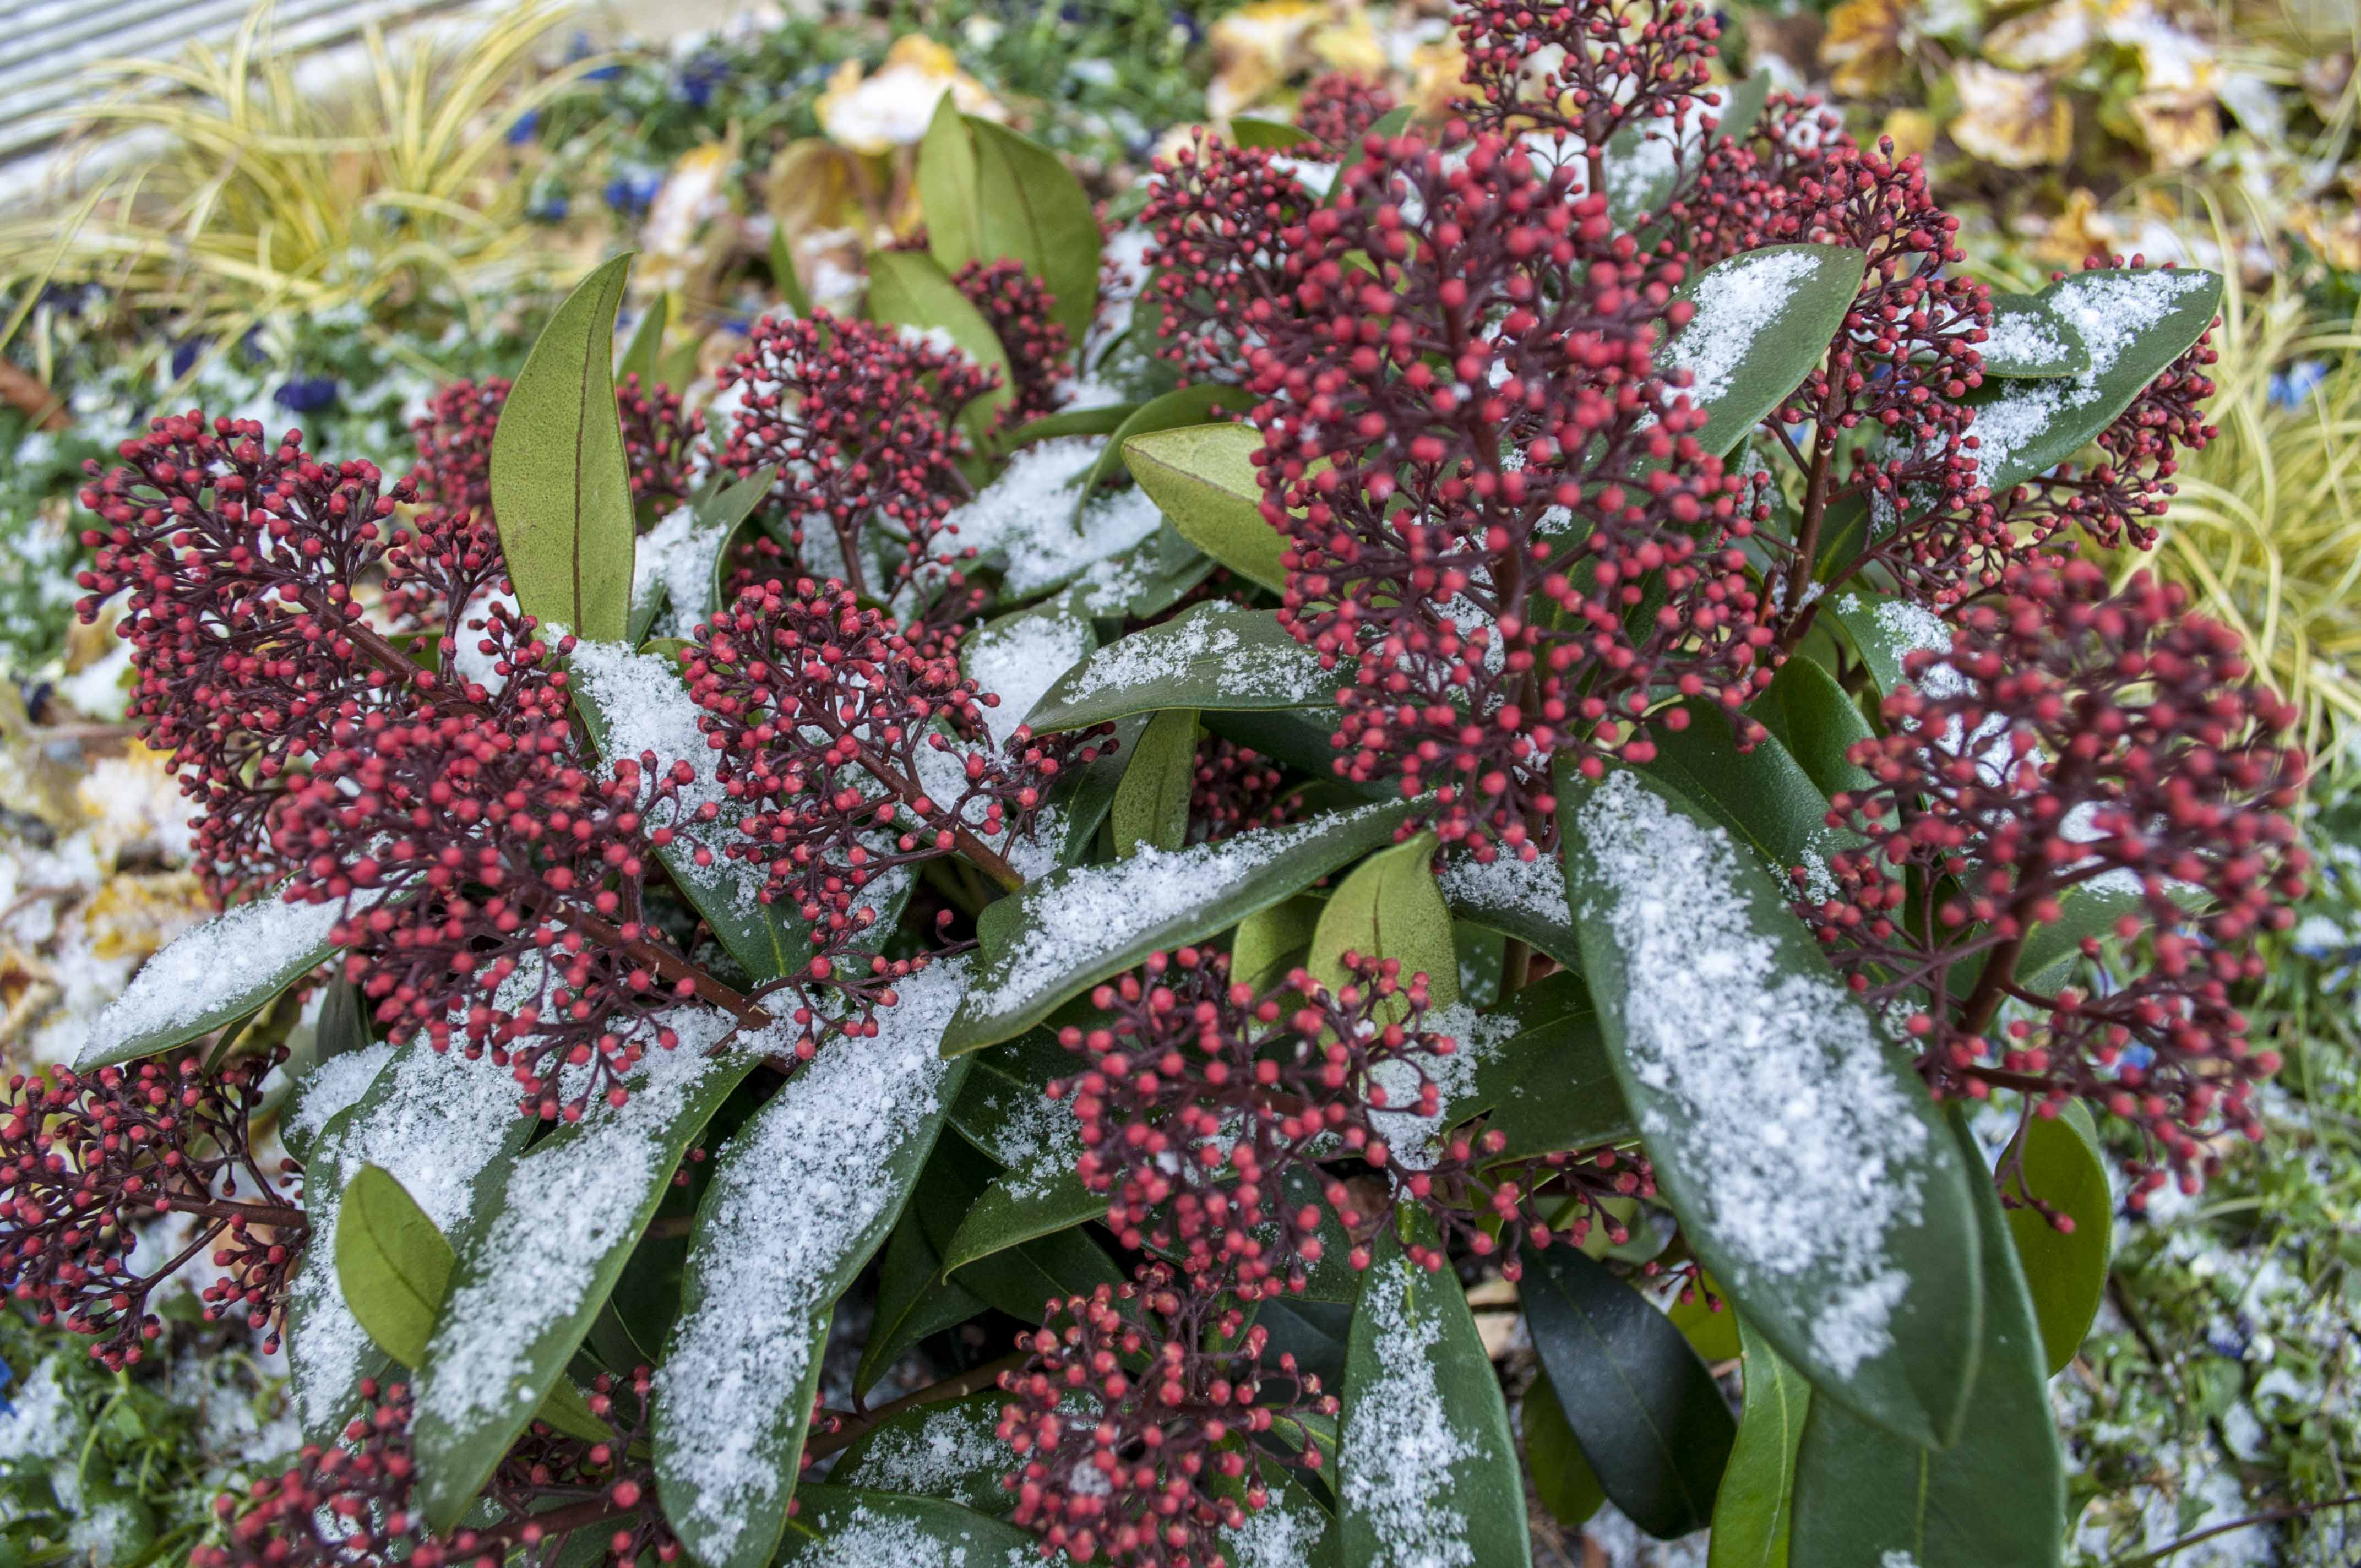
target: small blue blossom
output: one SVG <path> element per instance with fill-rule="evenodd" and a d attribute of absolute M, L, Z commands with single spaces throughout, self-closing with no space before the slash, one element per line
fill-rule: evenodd
<path fill-rule="evenodd" d="M 701 110 L 708 107 L 714 92 L 730 75 L 730 67 L 726 57 L 708 51 L 695 56 L 682 67 L 679 81 L 680 96 L 694 107 Z"/>
<path fill-rule="evenodd" d="M 570 207 L 568 198 L 561 193 L 552 193 L 529 204 L 524 213 L 527 218 L 536 223 L 554 224 L 561 222 L 567 216 Z"/>
<path fill-rule="evenodd" d="M 619 174 L 609 179 L 602 189 L 602 196 L 607 204 L 619 214 L 634 216 L 643 214 L 652 204 L 663 183 L 660 175 L 643 174 Z"/>
<path fill-rule="evenodd" d="M 2309 358 L 2292 363 L 2285 370 L 2274 373 L 2268 378 L 2268 395 L 2270 405 L 2285 410 L 2299 409 L 2325 382 L 2329 368 L 2323 359 Z"/>
<path fill-rule="evenodd" d="M 211 339 L 203 335 L 179 340 L 174 344 L 170 362 L 171 376 L 176 379 L 187 376 L 200 357 L 211 346 Z"/>
<path fill-rule="evenodd" d="M 1172 27 L 1182 33 L 1187 45 L 1192 47 L 1202 41 L 1203 34 L 1202 28 L 1193 12 L 1184 8 L 1174 8 L 1170 13 L 1170 21 Z"/>
<path fill-rule="evenodd" d="M 273 402 L 293 413 L 307 414 L 334 405 L 338 398 L 338 384 L 335 377 L 299 377 L 281 384 L 272 394 Z"/>
<path fill-rule="evenodd" d="M 506 141 L 511 146 L 523 144 L 532 141 L 539 130 L 541 110 L 537 106 L 529 109 L 511 125 L 506 134 Z"/>
<path fill-rule="evenodd" d="M 4 1391 L 13 1380 L 13 1371 L 4 1360 L 0 1360 L 0 1391 Z M 0 1392 L 0 1414 L 13 1414 L 15 1409 L 12 1402 L 5 1397 L 5 1392 Z"/>

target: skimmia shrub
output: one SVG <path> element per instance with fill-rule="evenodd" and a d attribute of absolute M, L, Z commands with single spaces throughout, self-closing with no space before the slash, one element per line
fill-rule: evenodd
<path fill-rule="evenodd" d="M 2058 1562 L 2065 1487 L 2045 1387 L 2094 1316 L 2113 1215 L 2094 1116 L 2138 1139 L 2128 1203 L 2217 1164 L 2274 1067 L 2238 1012 L 2307 869 L 2290 826 L 2307 763 L 2228 634 L 2109 555 L 2147 547 L 2181 455 L 2202 444 L 2215 278 L 2105 257 L 2026 296 L 1973 281 L 1916 160 L 1854 144 L 1832 114 L 1720 73 L 1715 16 L 1673 0 L 1462 7 L 1465 97 L 1426 123 L 1349 78 L 1318 83 L 1301 118 L 1187 140 L 1126 219 L 1025 137 L 943 104 L 917 158 L 923 233 L 876 253 L 863 313 L 768 315 L 711 384 L 664 387 L 661 311 L 612 369 L 623 261 L 587 278 L 512 379 L 446 389 L 419 426 L 416 472 L 395 479 L 243 421 L 170 415 L 92 474 L 87 614 L 119 603 L 140 721 L 199 806 L 203 870 L 225 908 L 137 975 L 71 1070 L 12 1085 L 1 1231 L 10 1289 L 127 1363 L 171 1268 L 211 1254 L 205 1306 L 285 1340 L 310 1448 L 285 1481 L 229 1500 L 202 1562 L 915 1563 L 1059 1557 L 1172 1567 L 1528 1563 L 1528 1490 L 1570 1526 L 1604 1497 L 1657 1537 L 1712 1527 L 1716 1557 L 1863 1566 Z M 284 1063 L 243 1044 L 242 1024 L 292 987 L 318 996 L 319 1042 Z M 254 1127 L 267 1103 L 302 1185 L 265 1180 Z M 1524 1320 L 1497 1374 L 1474 1291 Z"/>

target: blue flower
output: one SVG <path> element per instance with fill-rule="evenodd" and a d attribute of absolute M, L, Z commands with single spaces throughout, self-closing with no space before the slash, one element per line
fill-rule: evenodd
<path fill-rule="evenodd" d="M 682 67 L 678 86 L 681 96 L 694 107 L 702 110 L 709 105 L 714 90 L 730 76 L 730 66 L 726 57 L 707 51 L 694 57 Z"/>
<path fill-rule="evenodd" d="M 2305 359 L 2292 363 L 2283 371 L 2274 373 L 2268 378 L 2268 395 L 2270 405 L 2286 410 L 2299 409 L 2324 382 L 2328 374 L 2327 363 L 2319 359 Z"/>
<path fill-rule="evenodd" d="M 1170 26 L 1183 33 L 1187 45 L 1193 47 L 1202 40 L 1204 31 L 1192 11 L 1182 8 L 1174 8 L 1170 13 Z"/>
<path fill-rule="evenodd" d="M 562 222 L 570 211 L 568 199 L 563 193 L 554 193 L 531 203 L 526 209 L 525 215 L 531 220 L 538 223 L 552 224 Z"/>
<path fill-rule="evenodd" d="M 2120 1059 L 2123 1066 L 2142 1070 L 2147 1069 L 2156 1060 L 2154 1048 L 2145 1044 L 2134 1043 L 2124 1047 Z"/>
<path fill-rule="evenodd" d="M 541 115 L 538 106 L 528 110 L 512 123 L 506 134 L 506 140 L 511 145 L 521 145 L 531 141 L 537 133 Z"/>
<path fill-rule="evenodd" d="M 176 379 L 187 376 L 201 356 L 211 346 L 210 337 L 198 336 L 179 340 L 174 345 L 170 361 L 171 375 Z"/>
<path fill-rule="evenodd" d="M 0 1360 L 0 1390 L 4 1390 L 13 1380 L 13 1371 L 4 1360 Z M 7 1414 L 14 1413 L 14 1405 L 5 1398 L 5 1393 L 0 1393 L 0 1414 Z"/>
<path fill-rule="evenodd" d="M 272 394 L 274 402 L 294 413 L 306 414 L 332 406 L 338 399 L 338 384 L 334 377 L 299 377 L 281 384 Z"/>
<path fill-rule="evenodd" d="M 609 178 L 602 189 L 602 196 L 608 205 L 620 214 L 633 215 L 643 214 L 652 204 L 661 186 L 661 177 L 653 174 L 619 175 Z"/>

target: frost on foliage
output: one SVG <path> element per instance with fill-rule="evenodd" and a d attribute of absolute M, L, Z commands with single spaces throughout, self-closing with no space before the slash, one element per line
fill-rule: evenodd
<path fill-rule="evenodd" d="M 1488 864 L 1465 854 L 1449 861 L 1438 883 L 1448 902 L 1471 908 L 1522 915 L 1569 930 L 1573 922 L 1562 867 L 1554 856 L 1543 854 L 1528 862 L 1505 850 Z"/>
<path fill-rule="evenodd" d="M 517 1388 L 535 1341 L 577 1307 L 608 1252 L 636 1241 L 641 1210 L 647 1195 L 670 1178 L 667 1147 L 670 1133 L 711 1074 L 739 1069 L 733 1054 L 716 1058 L 707 1053 L 730 1032 L 734 1021 L 716 1008 L 681 1008 L 660 1016 L 679 1036 L 675 1048 L 648 1050 L 620 1107 L 597 1098 L 580 1120 L 511 1165 L 487 1226 L 464 1255 L 498 1260 L 496 1266 L 457 1287 L 445 1304 L 427 1356 L 433 1373 L 419 1391 L 419 1413 L 458 1430 L 496 1413 L 507 1400 L 535 1398 L 531 1387 Z M 511 1083 L 509 1111 L 515 1115 L 515 1091 Z"/>
<path fill-rule="evenodd" d="M 1694 299 L 1695 315 L 1673 340 L 1668 349 L 1669 368 L 1687 371 L 1692 378 L 1686 393 L 1698 407 L 1708 407 L 1730 391 L 1732 379 L 1756 341 L 1774 330 L 1801 286 L 1815 271 L 1818 262 L 1810 251 L 1773 250 L 1738 257 L 1705 276 Z"/>
<path fill-rule="evenodd" d="M 1997 313 L 1979 350 L 1986 358 L 2022 364 L 2052 364 L 2067 356 L 2069 348 L 2046 317 L 2031 310 Z"/>
<path fill-rule="evenodd" d="M 312 1155 L 303 1196 L 313 1233 L 291 1290 L 290 1355 L 293 1400 L 306 1430 L 317 1432 L 349 1414 L 344 1404 L 375 1357 L 369 1340 L 344 1300 L 335 1266 L 336 1224 L 343 1189 L 362 1166 L 375 1163 L 395 1177 L 446 1238 L 454 1235 L 470 1212 L 477 1179 L 503 1149 L 505 1137 L 519 1123 L 519 1089 L 510 1070 L 489 1060 L 414 1046 L 397 1051 L 370 1101 Z M 310 1116 L 314 1091 L 307 1082 L 303 1110 Z"/>
<path fill-rule="evenodd" d="M 1356 1331 L 1364 1324 L 1375 1333 L 1373 1365 L 1380 1374 L 1353 1392 L 1341 1438 L 1339 1483 L 1342 1503 L 1367 1525 L 1378 1548 L 1367 1568 L 1472 1568 L 1466 1514 L 1451 1505 L 1455 1487 L 1452 1466 L 1477 1454 L 1477 1444 L 1452 1425 L 1433 1357 L 1441 1335 L 1436 1323 L 1411 1319 L 1404 1304 L 1413 1284 L 1412 1264 L 1397 1252 L 1376 1263 L 1363 1283 Z"/>
<path fill-rule="evenodd" d="M 668 514 L 637 542 L 631 599 L 635 608 L 646 605 L 662 590 L 668 602 L 663 616 L 649 627 L 653 635 L 686 639 L 703 620 L 713 594 L 715 569 L 734 527 L 700 525 L 693 509 L 685 505 Z"/>
<path fill-rule="evenodd" d="M 806 1547 L 795 1561 L 813 1568 L 1030 1568 L 1040 1560 L 1027 1549 L 1009 1549 L 1005 1553 L 964 1541 L 951 1541 L 929 1531 L 912 1519 L 878 1512 L 864 1504 L 854 1507 L 823 1539 Z"/>
<path fill-rule="evenodd" d="M 190 931 L 154 955 L 93 1023 L 88 1038 L 92 1046 L 109 1044 L 192 1025 L 249 996 L 259 978 L 280 974 L 323 947 L 344 913 L 341 903 L 291 904 L 267 893 Z"/>
<path fill-rule="evenodd" d="M 1297 1568 L 1312 1563 L 1328 1530 L 1328 1519 L 1317 1506 L 1299 1502 L 1285 1493 L 1274 1493 L 1264 1509 L 1249 1513 L 1243 1523 L 1223 1532 L 1232 1568 Z"/>
<path fill-rule="evenodd" d="M 926 1412 L 923 1420 L 910 1426 L 889 1425 L 880 1428 L 861 1457 L 857 1485 L 874 1489 L 940 1497 L 968 1508 L 994 1511 L 1005 1501 L 995 1477 L 1011 1464 L 1010 1449 L 997 1437 L 998 1404 L 993 1400 L 963 1400 Z"/>
<path fill-rule="evenodd" d="M 1372 1065 L 1370 1081 L 1384 1090 L 1389 1105 L 1415 1108 L 1423 1081 L 1435 1085 L 1439 1109 L 1433 1117 L 1421 1116 L 1414 1108 L 1370 1112 L 1370 1125 L 1385 1138 L 1393 1162 L 1411 1170 L 1431 1168 L 1437 1157 L 1439 1135 L 1467 1118 L 1456 1107 L 1474 1088 L 1477 1071 L 1519 1028 L 1514 1014 L 1478 1014 L 1472 1007 L 1456 1003 L 1428 1014 L 1423 1028 L 1455 1041 L 1455 1049 L 1447 1055 L 1407 1054 L 1388 1058 Z"/>
<path fill-rule="evenodd" d="M 1019 616 L 1002 624 L 981 629 L 971 637 L 965 648 L 967 673 L 976 681 L 979 691 L 998 696 L 998 706 L 983 707 L 983 716 L 994 747 L 1004 746 L 1012 733 L 1030 715 L 1047 691 L 1089 652 L 1090 628 L 1081 620 L 1053 612 Z"/>
<path fill-rule="evenodd" d="M 2015 453 L 2041 436 L 2063 417 L 2097 402 L 2107 389 L 2102 384 L 2138 337 L 2162 321 L 2184 293 L 2211 286 L 2207 274 L 2156 269 L 2132 274 L 2091 273 L 2066 278 L 2047 299 L 2050 309 L 2076 328 L 2090 355 L 2091 368 L 2077 377 L 2010 383 L 2006 394 L 1979 409 L 1968 436 L 1975 444 L 1980 483 L 1991 486 Z"/>
<path fill-rule="evenodd" d="M 1320 668 L 1315 658 L 1295 642 L 1246 647 L 1230 611 L 1209 609 L 1137 633 L 1097 650 L 1061 696 L 1066 703 L 1080 703 L 1107 692 L 1129 692 L 1184 679 L 1198 661 L 1219 661 L 1222 689 L 1231 700 L 1280 701 L 1308 707 L 1330 701 L 1345 677 Z"/>
<path fill-rule="evenodd" d="M 1071 870 L 1052 890 L 1025 894 L 1025 928 L 995 957 L 998 984 L 976 995 L 977 1006 L 994 1014 L 1017 1006 L 1056 981 L 1084 955 L 1114 952 L 1139 942 L 1159 927 L 1230 896 L 1243 881 L 1301 846 L 1362 816 L 1392 808 L 1375 805 L 1356 814 L 1328 816 L 1289 827 L 1250 831 L 1222 841 L 1168 851 L 1142 844 L 1129 861 Z"/>
<path fill-rule="evenodd" d="M 1005 1091 L 996 1090 L 982 1097 L 981 1106 L 999 1118 L 983 1142 L 987 1152 L 1006 1169 L 996 1185 L 1015 1200 L 1038 1199 L 1061 1180 L 1071 1178 L 1082 1150 L 1080 1125 L 1067 1101 L 1053 1101 L 1027 1086 Z"/>
<path fill-rule="evenodd" d="M 1890 1072 L 1884 1044 L 1833 972 L 1778 973 L 1775 944 L 1752 927 L 1729 835 L 1678 815 L 1626 773 L 1616 773 L 1579 810 L 1578 829 L 1606 888 L 1606 908 L 1585 911 L 1612 934 L 1630 981 L 1623 1018 L 1627 1065 L 1653 1094 L 1641 1126 L 1659 1164 L 1709 1174 L 1696 1200 L 1735 1266 L 1764 1284 L 1775 1278 L 1812 1321 L 1819 1356 L 1841 1376 L 1893 1346 L 1889 1321 L 1909 1281 L 1887 1258 L 1886 1234 L 1918 1221 L 1921 1180 L 1913 1164 L 1928 1134 Z"/>
<path fill-rule="evenodd" d="M 360 1100 L 396 1051 L 391 1045 L 380 1042 L 326 1059 L 305 1075 L 284 1118 L 285 1130 L 302 1137 L 315 1137 L 331 1119 Z"/>
<path fill-rule="evenodd" d="M 669 861 L 673 872 L 702 892 L 725 895 L 742 912 L 755 909 L 765 877 L 760 863 L 725 855 L 723 846 L 736 836 L 737 811 L 731 810 L 726 790 L 715 776 L 719 757 L 697 724 L 698 708 L 674 663 L 660 653 L 638 653 L 620 642 L 583 642 L 576 645 L 569 667 L 604 726 L 603 753 L 609 760 L 653 753 L 659 769 L 684 759 L 697 768 L 696 781 L 679 787 L 668 823 L 681 826 L 682 847 Z M 694 821 L 697 810 L 708 802 L 722 806 L 721 815 L 708 824 Z M 710 864 L 697 865 L 693 851 L 697 844 L 711 850 Z"/>
<path fill-rule="evenodd" d="M 968 964 L 961 959 L 931 966 L 901 985 L 898 1003 L 878 1012 L 876 1037 L 833 1040 L 795 1075 L 727 1146 L 702 1207 L 686 1291 L 695 1306 L 678 1321 L 656 1387 L 665 1410 L 664 1469 L 670 1486 L 685 1483 L 695 1496 L 676 1522 L 697 1524 L 709 1552 L 726 1555 L 755 1508 L 774 1500 L 782 1485 L 780 1447 L 806 1412 L 802 1389 L 815 1347 L 806 1328 L 840 1288 L 840 1273 L 892 1219 L 903 1189 L 881 1178 L 888 1161 L 938 1113 L 947 1065 L 937 1053 L 941 1036 L 964 991 Z"/>
<path fill-rule="evenodd" d="M 1160 510 L 1137 488 L 1097 497 L 1075 518 L 1076 485 L 1100 454 L 1104 437 L 1064 437 L 1027 445 L 1013 455 L 1001 474 L 973 499 L 948 514 L 949 545 L 958 551 L 975 550 L 980 562 L 1002 567 L 1006 595 L 1024 598 L 1060 585 L 1094 564 L 1138 544 L 1155 533 L 1161 521 Z"/>

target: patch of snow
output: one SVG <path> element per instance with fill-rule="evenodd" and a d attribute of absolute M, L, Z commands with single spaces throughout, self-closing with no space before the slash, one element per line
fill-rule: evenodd
<path fill-rule="evenodd" d="M 1052 685 L 1091 651 L 1092 629 L 1085 622 L 1067 615 L 1045 612 L 1020 616 L 995 626 L 983 628 L 971 636 L 965 647 L 967 673 L 976 680 L 980 693 L 998 696 L 998 705 L 981 707 L 982 716 L 994 748 L 1003 748 Z"/>
<path fill-rule="evenodd" d="M 93 1021 L 88 1038 L 93 1047 L 186 1026 L 250 997 L 259 979 L 282 973 L 308 955 L 325 946 L 331 930 L 344 917 L 343 903 L 295 904 L 266 893 L 182 935 L 143 964 L 118 998 Z"/>
<path fill-rule="evenodd" d="M 1411 1321 L 1403 1305 L 1415 1266 L 1397 1252 L 1376 1264 L 1363 1284 L 1359 1312 L 1375 1332 L 1375 1360 L 1385 1375 L 1358 1392 L 1346 1417 L 1340 1443 L 1339 1486 L 1342 1501 L 1370 1526 L 1378 1548 L 1368 1568 L 1473 1568 L 1466 1513 L 1451 1505 L 1455 1487 L 1452 1466 L 1477 1453 L 1477 1444 L 1451 1425 L 1433 1355 L 1441 1337 L 1435 1323 Z"/>
<path fill-rule="evenodd" d="M 1687 371 L 1691 379 L 1686 394 L 1699 407 L 1708 407 L 1730 391 L 1732 379 L 1756 341 L 1779 329 L 1781 321 L 1804 280 L 1814 271 L 1817 262 L 1809 251 L 1781 249 L 1743 255 L 1705 274 L 1694 300 L 1695 314 L 1666 349 L 1666 368 Z"/>

